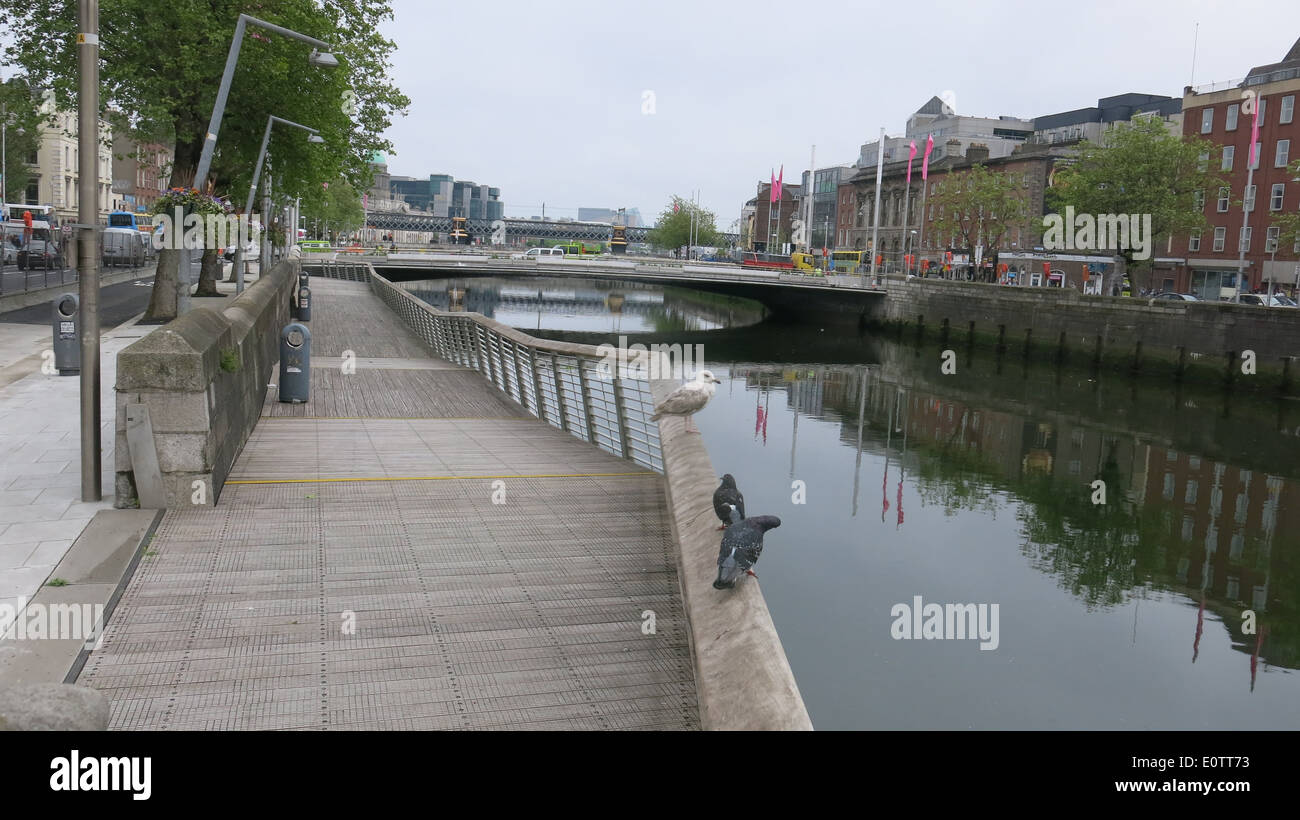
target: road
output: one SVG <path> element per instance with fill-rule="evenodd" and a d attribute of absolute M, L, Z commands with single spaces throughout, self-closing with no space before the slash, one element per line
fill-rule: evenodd
<path fill-rule="evenodd" d="M 102 287 L 100 293 L 100 326 L 106 330 L 116 326 L 145 310 L 152 290 L 153 276 L 149 274 L 142 279 Z M 51 303 L 43 303 L 0 314 L 0 322 L 27 324 L 48 324 L 51 319 Z M 70 283 L 69 291 L 76 292 L 76 283 Z"/>

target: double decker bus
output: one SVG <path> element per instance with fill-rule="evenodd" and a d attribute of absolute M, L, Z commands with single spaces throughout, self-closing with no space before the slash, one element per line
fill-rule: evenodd
<path fill-rule="evenodd" d="M 870 259 L 866 251 L 832 251 L 831 258 L 833 272 L 837 274 L 849 274 L 862 272 L 864 266 L 869 266 Z"/>

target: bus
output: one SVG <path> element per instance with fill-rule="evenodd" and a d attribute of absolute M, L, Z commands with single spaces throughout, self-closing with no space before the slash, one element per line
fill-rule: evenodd
<path fill-rule="evenodd" d="M 869 266 L 870 260 L 866 251 L 833 251 L 831 255 L 831 268 L 834 273 L 840 274 L 861 272 L 864 265 Z"/>

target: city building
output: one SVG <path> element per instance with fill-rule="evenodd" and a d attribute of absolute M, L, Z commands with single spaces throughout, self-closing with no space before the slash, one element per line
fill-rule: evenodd
<path fill-rule="evenodd" d="M 812 201 L 810 248 L 829 248 L 834 246 L 834 234 L 837 223 L 838 189 L 840 184 L 848 179 L 857 170 L 850 165 L 842 164 L 814 170 L 810 188 L 809 171 L 802 172 L 802 185 L 804 190 L 811 190 Z M 807 219 L 807 205 L 805 201 L 805 219 Z"/>
<path fill-rule="evenodd" d="M 792 220 L 801 212 L 802 196 L 802 185 L 786 183 L 781 186 L 781 196 L 774 215 L 771 206 L 771 182 L 759 182 L 756 196 L 745 204 L 743 212 L 747 221 L 742 224 L 742 234 L 746 239 L 745 250 L 764 252 L 771 248 L 771 252 L 778 253 L 783 252 L 785 243 L 791 242 L 792 230 Z"/>
<path fill-rule="evenodd" d="M 635 208 L 616 209 L 602 208 L 591 208 L 579 207 L 577 221 L 590 222 L 605 222 L 611 224 L 620 224 L 629 227 L 640 227 L 642 224 L 639 210 Z"/>
<path fill-rule="evenodd" d="M 915 142 L 917 147 L 917 163 L 921 160 L 927 137 L 933 135 L 935 143 L 930 159 L 932 163 L 949 155 L 962 156 L 973 142 L 988 148 L 990 158 L 998 158 L 1010 155 L 1017 147 L 1025 143 L 1034 133 L 1034 121 L 1011 116 L 986 117 L 957 114 L 937 96 L 909 116 L 904 136 L 885 137 L 884 164 L 908 160 L 910 142 Z M 874 140 L 862 145 L 856 168 L 876 167 L 880 141 Z"/>
<path fill-rule="evenodd" d="M 389 199 L 402 201 L 412 210 L 422 211 L 439 217 L 464 217 L 477 220 L 495 220 L 504 218 L 504 203 L 500 200 L 501 189 L 465 180 L 457 180 L 446 174 L 431 174 L 427 179 L 402 176 L 388 176 Z M 378 173 L 377 181 L 370 191 L 378 198 Z M 386 164 L 383 168 L 385 175 L 387 171 Z"/>
<path fill-rule="evenodd" d="M 1081 140 L 1104 144 L 1105 135 L 1118 124 L 1142 117 L 1156 117 L 1162 120 L 1173 134 L 1182 134 L 1182 99 L 1168 96 L 1134 93 L 1127 93 L 1099 99 L 1096 106 L 1037 117 L 1033 121 L 1033 133 L 1028 142 L 1052 144 L 1077 142 Z"/>
<path fill-rule="evenodd" d="M 1277 216 L 1300 211 L 1300 184 L 1288 168 L 1300 155 L 1300 121 L 1296 116 L 1296 100 L 1300 93 L 1300 39 L 1280 62 L 1254 67 L 1241 83 L 1186 89 L 1183 98 L 1183 134 L 1210 140 L 1216 146 L 1208 159 L 1228 177 L 1229 186 L 1203 193 L 1204 213 L 1209 226 L 1201 233 L 1173 238 L 1172 255 L 1157 267 L 1153 285 L 1214 300 L 1241 290 L 1267 289 L 1293 291 L 1300 282 L 1300 238 L 1283 243 Z M 1260 120 L 1252 190 L 1246 190 L 1253 114 L 1247 113 L 1247 99 L 1255 99 Z M 1244 267 L 1239 267 L 1239 255 L 1244 249 Z"/>
<path fill-rule="evenodd" d="M 114 131 L 112 167 L 112 192 L 115 199 L 121 198 L 121 210 L 144 213 L 150 211 L 152 205 L 167 189 L 172 168 L 172 148 L 160 143 L 139 143 L 127 132 L 119 129 Z"/>
<path fill-rule="evenodd" d="M 60 222 L 76 223 L 78 214 L 78 185 L 79 175 L 78 118 L 76 112 L 57 111 L 42 129 L 41 142 L 34 167 L 30 169 L 27 196 L 28 203 L 52 205 Z M 125 203 L 123 195 L 113 193 L 113 153 L 110 144 L 111 126 L 101 119 L 99 147 L 97 160 L 99 219 L 106 222 L 109 211 L 122 208 Z"/>

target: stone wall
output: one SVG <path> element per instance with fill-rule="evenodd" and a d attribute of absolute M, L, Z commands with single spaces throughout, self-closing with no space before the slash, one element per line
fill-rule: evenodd
<path fill-rule="evenodd" d="M 1248 387 L 1293 390 L 1297 366 L 1291 359 L 1300 354 L 1300 310 L 1208 302 L 1183 302 L 1124 297 L 1084 296 L 1078 291 L 918 279 L 888 281 L 887 296 L 869 316 L 873 321 L 959 346 L 972 341 L 1040 355 L 1058 355 L 1074 363 L 1090 363 L 1196 381 L 1231 381 Z M 1256 376 L 1243 373 L 1244 352 L 1254 353 Z"/>
<path fill-rule="evenodd" d="M 195 480 L 204 481 L 203 504 L 214 506 L 231 467 L 258 420 L 278 352 L 280 330 L 290 321 L 290 303 L 301 263 L 288 258 L 238 296 L 222 312 L 201 306 L 161 327 L 121 351 L 118 356 L 116 394 L 116 507 L 138 506 L 137 485 L 126 435 L 127 404 L 143 404 L 148 410 L 168 509 L 195 503 Z"/>

